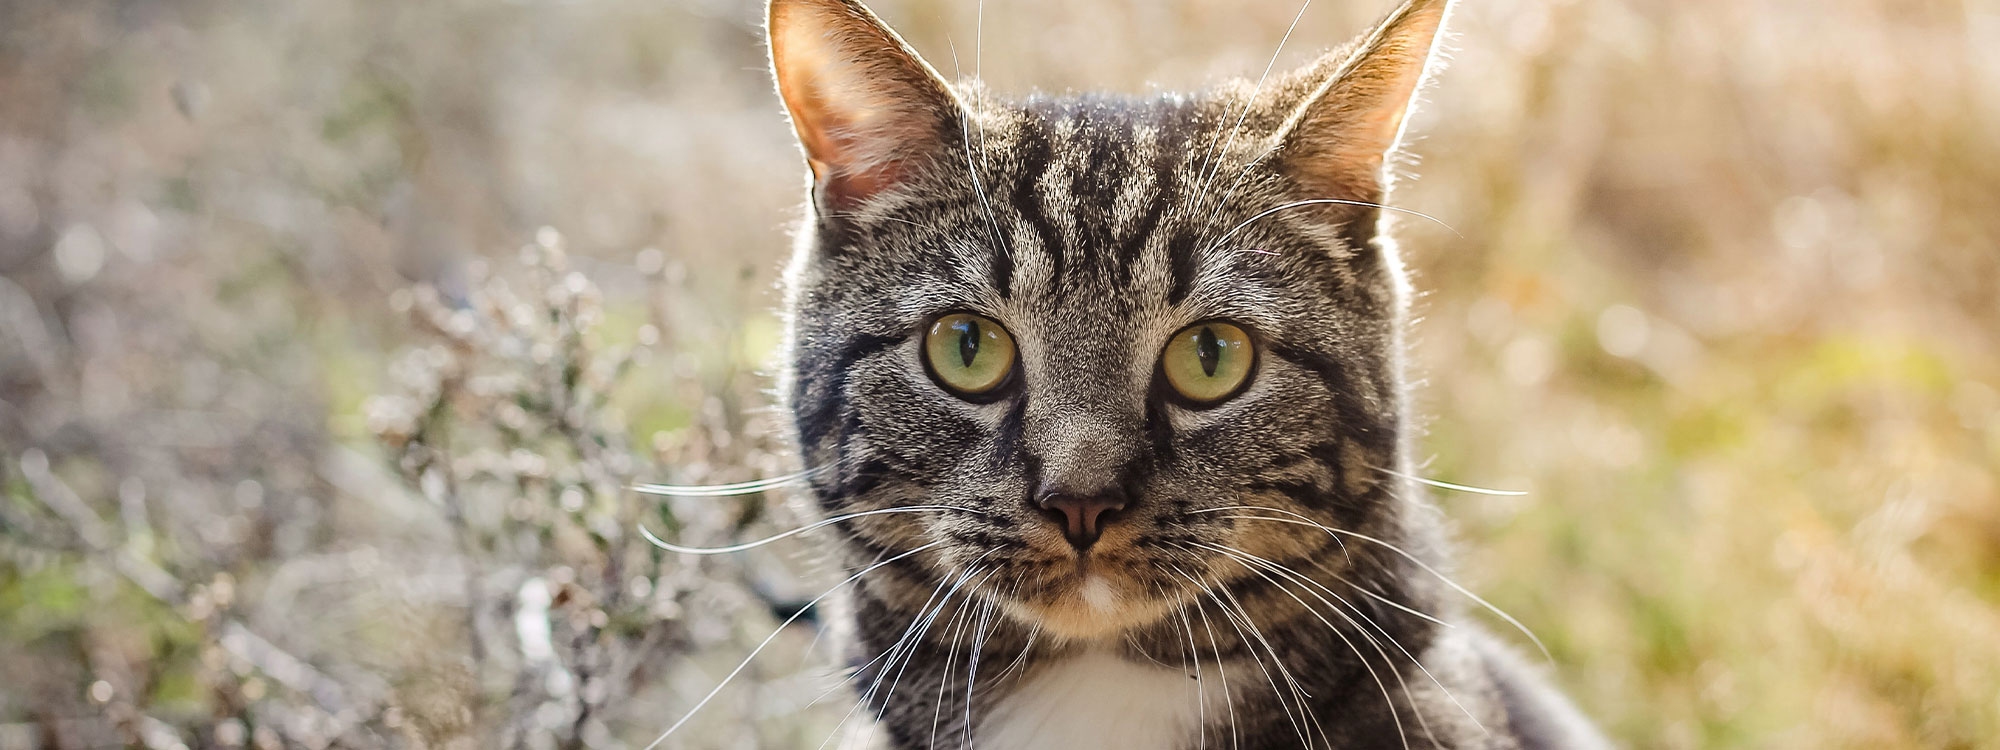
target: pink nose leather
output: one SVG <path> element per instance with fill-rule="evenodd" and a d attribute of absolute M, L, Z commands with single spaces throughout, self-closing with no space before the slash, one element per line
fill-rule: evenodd
<path fill-rule="evenodd" d="M 1102 528 L 1112 519 L 1106 518 L 1127 507 L 1125 501 L 1120 495 L 1102 495 L 1082 496 L 1052 493 L 1039 500 L 1037 504 L 1053 516 L 1060 513 L 1066 538 L 1080 551 L 1087 549 L 1100 537 Z"/>

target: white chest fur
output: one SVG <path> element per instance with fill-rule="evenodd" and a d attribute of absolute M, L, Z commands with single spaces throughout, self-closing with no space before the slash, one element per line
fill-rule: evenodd
<path fill-rule="evenodd" d="M 996 705 L 979 725 L 974 744 L 981 750 L 1179 750 L 1192 747 L 1204 717 L 1212 723 L 1224 713 L 1224 689 L 1216 674 L 1204 674 L 1199 682 L 1186 673 L 1093 651 L 1041 668 Z"/>

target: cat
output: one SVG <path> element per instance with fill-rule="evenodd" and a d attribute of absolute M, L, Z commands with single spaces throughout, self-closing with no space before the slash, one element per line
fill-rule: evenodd
<path fill-rule="evenodd" d="M 1595 748 L 1606 742 L 1567 700 L 1462 614 L 1456 586 L 1444 578 L 1440 522 L 1412 479 L 1403 353 L 1409 288 L 1383 221 L 1389 171 L 1413 97 L 1427 77 L 1451 5 L 1445 0 L 1408 0 L 1363 37 L 1265 85 L 1237 81 L 1190 95 L 996 98 L 975 82 L 951 84 L 857 0 L 771 0 L 768 32 L 775 82 L 807 161 L 809 197 L 785 278 L 787 337 L 780 391 L 810 484 L 802 510 L 830 522 L 832 553 L 852 582 L 828 616 L 848 653 L 861 714 L 845 746 L 903 748 Z"/>

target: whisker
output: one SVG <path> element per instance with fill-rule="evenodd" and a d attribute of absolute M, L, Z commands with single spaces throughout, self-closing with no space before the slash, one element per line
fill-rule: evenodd
<path fill-rule="evenodd" d="M 940 579 L 939 587 L 919 609 L 917 615 L 901 637 L 885 653 L 888 659 L 870 684 L 821 745 L 822 750 L 863 705 L 867 704 L 881 687 L 890 670 L 895 670 L 897 675 L 887 697 L 893 697 L 894 691 L 916 648 L 931 626 L 966 580 L 977 573 L 977 565 L 990 554 L 990 550 L 969 563 L 963 573 L 946 572 Z M 871 738 L 877 726 L 871 726 L 869 730 Z M 938 591 L 943 591 L 942 598 L 938 598 Z M 930 607 L 934 599 L 937 606 Z M 896 666 L 901 659 L 902 667 Z M 948 584 L 951 590 L 944 591 Z"/>
<path fill-rule="evenodd" d="M 1211 151 L 1199 177 L 1201 185 L 1190 205 L 1191 210 L 1200 212 L 1203 199 L 1213 185 L 1215 176 L 1220 172 L 1221 160 L 1226 157 L 1229 149 L 1254 105 L 1285 46 L 1312 1 L 1305 0 L 1285 32 L 1248 98 L 1246 98 L 1239 116 L 1228 132 L 1228 136 L 1219 151 Z"/>
<path fill-rule="evenodd" d="M 1322 561 L 1314 560 L 1313 564 L 1335 580 L 1370 598 L 1411 615 L 1448 629 L 1458 627 L 1457 624 L 1444 620 L 1402 603 L 1348 580 L 1330 569 Z M 1238 518 L 1246 520 L 1274 520 L 1260 517 L 1242 516 L 1225 516 L 1225 518 Z"/>
<path fill-rule="evenodd" d="M 964 724 L 961 745 L 961 750 L 968 748 L 971 744 L 973 732 L 972 711 L 979 661 L 987 637 L 993 605 L 991 599 L 983 601 L 978 625 L 973 638 L 971 659 L 968 664 L 967 689 L 964 710 Z"/>
<path fill-rule="evenodd" d="M 1201 657 L 1195 640 L 1191 622 L 1187 615 L 1186 608 L 1182 607 L 1179 611 L 1182 626 L 1187 636 L 1190 656 L 1195 672 L 1198 709 L 1198 723 L 1201 728 L 1198 739 L 1198 750 L 1205 750 L 1207 733 L 1205 676 L 1201 663 Z"/>
<path fill-rule="evenodd" d="M 1215 638 L 1213 626 L 1204 609 L 1195 602 L 1194 609 L 1204 623 L 1204 631 L 1207 635 L 1217 662 L 1219 676 L 1222 681 L 1225 700 L 1225 706 L 1230 722 L 1231 750 L 1240 750 L 1240 743 L 1236 713 L 1234 709 L 1233 693 L 1229 685 L 1226 668 L 1219 645 Z M 1201 584 L 1178 566 L 1170 564 L 1167 566 L 1175 573 L 1190 581 L 1198 590 L 1202 590 Z M 1186 619 L 1186 607 L 1182 608 L 1183 619 Z"/>
<path fill-rule="evenodd" d="M 920 228 L 928 228 L 928 226 L 919 222 L 892 216 L 863 214 L 858 212 L 838 211 L 827 211 L 823 215 L 832 218 L 860 219 L 868 221 L 886 221 L 898 223 Z"/>
<path fill-rule="evenodd" d="M 1420 618 L 1446 628 L 1455 628 L 1457 625 L 1393 600 L 1350 581 L 1330 570 L 1326 569 L 1323 562 L 1315 561 L 1315 565 L 1319 567 L 1335 579 L 1371 598 Z M 1244 520 L 1286 521 L 1281 519 L 1258 516 L 1233 515 L 1220 517 L 1225 519 Z M 1238 506 L 1249 508 L 1256 508 L 1273 512 L 1291 513 L 1282 509 L 1261 506 Z M 1330 530 L 1322 528 L 1331 537 L 1338 541 L 1339 537 Z M 1294 522 L 1298 525 L 1320 526 L 1309 521 L 1304 523 Z M 1351 553 L 1347 557 L 1351 568 L 1354 564 Z M 1346 551 L 1344 543 L 1342 552 Z"/>
<path fill-rule="evenodd" d="M 973 603 L 969 600 L 955 613 L 949 628 L 952 633 L 951 644 L 946 651 L 946 660 L 942 672 L 937 697 L 934 703 L 934 716 L 928 748 L 937 748 L 937 734 L 944 704 L 947 688 L 951 681 L 951 672 L 957 659 L 959 643 L 965 632 L 965 627 L 969 622 Z"/>
<path fill-rule="evenodd" d="M 1402 652 L 1415 665 L 1429 677 L 1429 671 L 1416 657 L 1403 647 L 1384 629 L 1342 597 L 1312 578 L 1286 566 L 1233 547 L 1203 544 L 1208 549 L 1239 558 L 1240 563 L 1246 559 L 1302 585 L 1306 592 L 1355 628 L 1357 632 L 1370 642 L 1409 700 L 1411 710 L 1416 716 L 1426 736 L 1435 741 L 1436 737 L 1400 670 L 1393 669 L 1393 661 L 1381 645 L 1379 641 L 1346 612 L 1314 590 L 1316 588 L 1331 596 L 1370 624 Z M 1293 595 L 1295 601 L 1325 624 L 1353 650 L 1378 684 L 1390 709 L 1392 717 L 1396 719 L 1400 735 L 1403 730 L 1399 714 L 1379 676 L 1354 644 L 1335 626 L 1302 600 Z M 1449 696 L 1451 692 L 1433 677 L 1432 681 Z M 1466 715 L 1478 724 L 1477 720 L 1468 711 Z M 1406 748 L 1408 740 L 1406 735 L 1402 738 Z M 1290 591 L 1278 586 L 1289 595 Z"/>
<path fill-rule="evenodd" d="M 1238 619 L 1271 656 L 1273 663 L 1292 691 L 1299 713 L 1311 725 L 1301 738 L 1305 748 L 1312 748 L 1311 731 L 1315 729 L 1330 745 L 1331 741 L 1317 715 L 1308 708 L 1307 699 L 1312 697 L 1291 671 L 1268 638 L 1257 625 L 1248 610 L 1227 586 L 1218 586 L 1219 591 L 1236 610 Z"/>
<path fill-rule="evenodd" d="M 1207 730 L 1206 715 L 1206 698 L 1199 652 L 1194 640 L 1193 630 L 1184 604 L 1175 609 L 1187 639 L 1183 651 L 1193 666 L 1198 707 L 1197 725 L 1200 729 L 1198 734 L 1199 750 L 1205 750 Z M 1164 602 L 1173 599 L 1156 580 L 1152 585 L 1156 596 Z"/>
<path fill-rule="evenodd" d="M 1249 571 L 1270 583 L 1280 591 L 1300 605 L 1300 607 L 1318 619 L 1357 656 L 1381 692 L 1395 724 L 1404 750 L 1409 750 L 1408 738 L 1403 728 L 1400 715 L 1389 692 L 1374 666 L 1368 661 L 1355 643 L 1316 610 L 1278 581 L 1251 564 L 1252 560 L 1277 568 L 1282 568 L 1257 557 L 1230 548 L 1198 543 L 1200 547 L 1219 553 L 1243 566 Z M 1374 640 L 1364 632 L 1363 637 L 1367 637 L 1382 657 L 1386 666 L 1391 665 L 1388 656 Z M 1405 682 L 1402 686 L 1407 696 L 1410 692 Z M 1395 673 L 1396 678 L 1401 682 L 1401 674 Z M 1411 696 L 1411 704 L 1415 705 L 1415 700 Z M 1336 614 L 1345 615 L 1336 610 Z M 1350 624 L 1359 625 L 1349 620 Z"/>
<path fill-rule="evenodd" d="M 942 604 L 930 614 L 915 640 L 904 651 L 896 674 L 882 700 L 885 705 L 892 701 L 902 679 L 913 661 L 917 650 L 944 608 Z M 947 601 L 961 589 L 965 583 L 982 572 L 975 566 L 992 552 L 990 550 L 968 566 L 966 571 L 958 576 L 958 580 L 954 583 L 951 591 L 946 594 Z"/>
<path fill-rule="evenodd" d="M 996 675 L 994 679 L 996 683 L 1006 679 L 1027 662 L 1028 657 L 1036 644 L 1039 633 L 1042 625 L 1037 621 L 1030 629 L 1026 638 L 1026 642 L 1021 652 L 1000 674 Z"/>
<path fill-rule="evenodd" d="M 812 611 L 814 606 L 839 589 L 882 567 L 940 546 L 944 542 L 932 542 L 870 565 L 841 581 L 814 598 L 785 620 L 741 661 L 725 678 L 682 717 L 642 750 L 651 750 L 657 747 L 676 731 L 683 726 L 715 697 L 788 627 L 806 613 Z"/>
<path fill-rule="evenodd" d="M 1247 517 L 1251 520 L 1260 520 L 1293 524 L 1318 528 L 1329 533 L 1343 534 L 1380 545 L 1404 557 L 1461 594 L 1469 598 L 1508 623 L 1532 641 L 1548 661 L 1553 661 L 1552 654 L 1537 636 L 1516 618 L 1469 590 L 1416 556 L 1391 543 L 1368 535 L 1324 525 L 1298 513 L 1268 506 L 1241 505 L 1189 511 L 1190 514 L 1239 510 L 1258 510 L 1283 513 L 1303 520 L 1295 520 L 1279 518 Z"/>
<path fill-rule="evenodd" d="M 1012 257 L 1013 251 L 1000 227 L 991 202 L 983 186 L 974 158 L 975 147 L 971 122 L 977 102 L 969 103 L 960 101 L 961 142 L 965 155 L 965 164 L 975 195 L 979 200 L 987 223 L 990 237 L 1000 251 Z M 978 140 L 979 160 L 982 164 L 986 161 L 985 145 L 987 133 L 981 127 Z M 980 40 L 975 41 L 975 79 L 978 73 L 980 50 Z M 951 48 L 954 69 L 959 68 L 954 43 Z M 981 0 L 979 25 L 983 27 L 983 0 Z"/>
<path fill-rule="evenodd" d="M 1346 205 L 1376 208 L 1411 215 L 1431 221 L 1463 238 L 1457 230 L 1436 217 L 1418 211 L 1372 202 L 1327 198 L 1295 201 L 1265 210 L 1239 223 L 1209 245 L 1210 250 L 1220 246 L 1242 229 L 1255 222 L 1271 215 L 1290 209 L 1316 205 Z"/>
<path fill-rule="evenodd" d="M 657 547 L 668 551 L 686 554 L 705 555 L 727 554 L 752 549 L 828 526 L 857 518 L 879 515 L 920 512 L 930 510 L 954 510 L 984 515 L 984 511 L 947 505 L 918 505 L 869 510 L 835 516 L 756 541 L 721 547 L 704 548 L 683 546 L 664 541 L 655 535 L 642 523 L 638 525 L 638 530 L 647 541 Z"/>
<path fill-rule="evenodd" d="M 633 485 L 629 488 L 643 494 L 680 497 L 719 497 L 752 494 L 810 479 L 833 469 L 832 464 L 777 477 L 733 483 L 712 485 L 678 485 L 649 483 Z"/>
<path fill-rule="evenodd" d="M 1525 496 L 1531 493 L 1524 491 L 1492 489 L 1441 481 L 1401 472 L 1381 467 L 1370 466 L 1370 468 L 1383 473 L 1438 488 L 1477 494 L 1508 497 Z"/>
<path fill-rule="evenodd" d="M 879 662 L 892 656 L 914 632 L 915 628 L 950 583 L 951 577 L 948 575 L 941 578 L 938 585 L 920 606 L 901 636 L 880 654 L 854 669 L 853 673 L 816 697 L 807 706 L 816 705 L 834 692 L 843 688 L 854 678 Z"/>
<path fill-rule="evenodd" d="M 1284 697 L 1285 691 L 1278 686 L 1276 678 L 1257 651 L 1249 633 L 1244 630 L 1244 621 L 1248 612 L 1239 613 L 1231 609 L 1216 592 L 1219 588 L 1226 593 L 1226 588 L 1218 585 L 1208 585 L 1190 578 L 1191 582 L 1217 605 L 1218 612 L 1238 633 L 1245 650 L 1265 675 L 1275 697 L 1301 741 L 1301 747 L 1310 747 L 1312 743 L 1307 737 L 1307 730 Z M 1304 699 L 1294 680 L 1289 680 L 1289 673 L 1286 673 L 1300 715 L 1305 713 Z M 1276 653 L 1267 642 L 1262 643 L 1275 660 Z M 1280 660 L 1279 667 L 1283 672 L 1283 665 Z"/>

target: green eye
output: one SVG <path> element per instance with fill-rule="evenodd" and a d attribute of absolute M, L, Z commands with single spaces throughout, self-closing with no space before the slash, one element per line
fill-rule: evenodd
<path fill-rule="evenodd" d="M 1014 365 L 1016 350 L 1012 337 L 997 323 L 987 318 L 967 313 L 953 313 L 941 317 L 932 324 L 924 340 L 924 357 L 931 371 L 946 388 L 961 396 L 975 396 L 992 391 L 1006 381 Z"/>
<path fill-rule="evenodd" d="M 1162 367 L 1167 381 L 1180 395 L 1192 401 L 1204 404 L 1216 402 L 1235 394 L 1248 378 L 1255 358 L 1254 348 L 1247 334 L 1239 327 L 1223 322 L 1207 322 L 1191 326 L 1175 334 L 1168 343 L 1162 356 Z"/>

